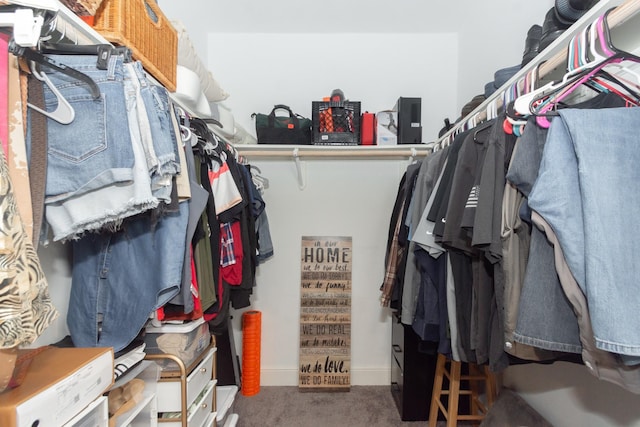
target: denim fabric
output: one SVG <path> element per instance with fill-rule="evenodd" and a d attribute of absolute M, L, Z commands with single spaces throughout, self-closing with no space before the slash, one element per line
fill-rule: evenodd
<path fill-rule="evenodd" d="M 522 283 L 510 282 L 515 286 L 522 286 L 518 289 L 506 289 L 512 295 L 520 294 L 517 302 L 516 310 L 511 309 L 506 312 L 510 314 L 507 324 L 517 326 L 512 330 L 514 340 L 519 343 L 547 350 L 576 353 L 580 352 L 579 332 L 576 317 L 563 292 L 553 261 L 553 248 L 539 229 L 533 227 L 531 231 L 529 255 Z M 519 140 L 517 149 L 514 153 L 506 178 L 513 183 L 525 196 L 529 195 L 537 177 L 547 137 L 548 131 L 536 125 L 535 118 L 531 118 L 525 127 L 525 131 Z M 530 221 L 530 217 L 525 217 L 525 221 Z"/>
<path fill-rule="evenodd" d="M 136 69 L 133 64 L 127 63 L 125 66 L 125 80 L 124 84 L 127 101 L 127 108 L 129 112 L 129 124 L 135 128 L 135 133 L 140 136 L 145 157 L 144 156 L 149 174 L 158 167 L 158 161 L 153 144 L 150 123 L 147 117 L 147 109 L 142 94 L 142 85 Z M 148 93 L 147 89 L 144 93 Z"/>
<path fill-rule="evenodd" d="M 67 322 L 74 345 L 81 347 L 112 346 L 116 352 L 127 346 L 137 335 L 143 327 L 151 312 L 164 305 L 180 291 L 186 239 L 185 238 L 189 212 L 187 203 L 179 203 L 179 212 L 168 212 L 158 221 L 151 219 L 151 215 L 143 214 L 127 220 L 120 231 L 115 233 L 89 234 L 73 243 L 73 270 Z"/>
<path fill-rule="evenodd" d="M 180 172 L 179 157 L 177 150 L 177 137 L 171 122 L 171 108 L 167 90 L 163 87 L 151 83 L 142 67 L 139 61 L 131 64 L 130 70 L 135 73 L 140 89 L 140 94 L 146 109 L 146 116 L 142 116 L 140 121 L 148 123 L 151 135 L 152 147 L 155 157 L 155 163 L 150 169 L 152 181 L 168 175 L 172 176 Z"/>
<path fill-rule="evenodd" d="M 582 358 L 590 373 L 600 379 L 612 382 L 636 394 L 640 393 L 640 370 L 638 366 L 626 366 L 619 355 L 597 348 L 594 336 L 590 317 L 585 296 L 576 282 L 569 268 L 556 235 L 550 225 L 538 214 L 534 211 L 532 215 L 533 222 L 545 232 L 554 249 L 555 264 L 563 288 L 575 311 L 580 327 L 580 337 L 582 345 Z"/>
<path fill-rule="evenodd" d="M 46 67 L 42 67 L 52 83 L 75 110 L 75 117 L 71 124 L 63 125 L 52 119 L 47 120 L 48 152 L 48 161 L 45 203 L 59 202 L 73 196 L 77 196 L 107 186 L 132 180 L 133 156 L 126 117 L 127 113 L 123 86 L 124 72 L 122 58 L 118 56 L 111 57 L 107 70 L 101 70 L 96 67 L 96 55 L 51 55 L 51 59 L 64 64 L 86 74 L 94 80 L 99 87 L 101 95 L 99 99 L 94 100 L 85 84 L 74 78 Z M 47 85 L 43 85 L 46 111 L 55 110 L 57 103 L 57 98 Z"/>
<path fill-rule="evenodd" d="M 554 257 L 553 248 L 543 233 L 535 227 L 531 230 L 530 253 L 520 296 L 517 317 L 517 323 L 513 336 L 516 342 L 548 350 L 575 353 L 581 353 L 578 323 L 574 312 L 562 289 L 557 273 L 554 267 Z"/>
<path fill-rule="evenodd" d="M 168 100 L 163 104 L 160 99 L 156 99 L 154 86 L 149 83 L 146 76 L 138 63 L 125 64 L 125 88 L 129 104 L 129 126 L 136 129 L 136 133 L 143 147 L 147 164 L 147 172 L 150 176 L 150 187 L 155 197 L 167 204 L 171 204 L 172 178 L 179 169 L 175 138 L 175 134 L 173 130 L 169 134 L 169 129 L 172 125 L 169 110 Z M 158 143 L 154 140 L 161 141 L 169 139 L 164 145 Z M 159 152 L 158 148 L 164 149 L 165 153 Z"/>
<path fill-rule="evenodd" d="M 156 207 L 159 201 L 151 194 L 149 175 L 144 156 L 136 114 L 136 97 L 127 90 L 128 84 L 126 79 L 121 86 L 125 104 L 125 118 L 120 124 L 126 134 L 122 131 L 113 151 L 128 153 L 133 167 L 129 169 L 130 177 L 127 181 L 112 183 L 81 194 L 77 194 L 62 200 L 48 202 L 46 208 L 46 219 L 53 232 L 54 241 L 67 240 L 77 238 L 87 231 L 93 231 L 107 228 L 116 230 L 123 219 Z M 75 178 L 73 171 L 63 169 L 62 173 L 56 170 L 61 180 L 66 177 L 71 180 Z M 48 172 L 53 168 L 50 161 Z M 76 126 L 76 120 L 69 126 Z M 111 114 L 109 114 L 109 123 L 111 123 Z"/>
<path fill-rule="evenodd" d="M 640 212 L 640 192 L 626 190 L 640 179 L 640 149 L 637 138 L 640 127 L 640 110 L 635 108 L 614 108 L 601 110 L 584 110 L 568 109 L 560 111 L 560 118 L 554 120 L 549 131 L 538 178 L 531 192 L 529 202 L 532 209 L 537 212 L 550 224 L 557 236 L 568 265 L 576 281 L 586 297 L 597 347 L 610 352 L 640 357 L 640 330 L 632 319 L 636 319 L 640 302 L 640 288 L 638 281 L 640 266 L 637 261 L 640 252 L 637 243 L 640 233 L 636 228 L 629 226 L 629 218 L 635 218 Z"/>

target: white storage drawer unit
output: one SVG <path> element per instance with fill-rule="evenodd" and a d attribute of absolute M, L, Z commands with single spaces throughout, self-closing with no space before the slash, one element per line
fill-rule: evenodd
<path fill-rule="evenodd" d="M 189 407 L 212 379 L 213 377 L 213 364 L 215 349 L 209 349 L 203 360 L 188 374 L 186 382 L 186 399 L 187 407 Z M 177 412 L 181 411 L 181 382 L 167 378 L 161 378 L 157 386 L 157 404 L 158 412 Z"/>
<path fill-rule="evenodd" d="M 193 403 L 189 406 L 187 418 L 187 425 L 190 427 L 201 427 L 205 426 L 207 421 L 213 413 L 213 401 L 215 385 L 216 381 L 209 381 L 205 388 Z M 162 427 L 180 427 L 183 423 L 179 420 L 175 422 L 165 421 L 161 423 Z M 180 412 L 170 413 L 170 414 L 180 417 Z"/>
<path fill-rule="evenodd" d="M 216 404 L 215 397 L 216 380 L 215 369 L 215 357 L 216 353 L 215 338 L 212 337 L 209 346 L 199 353 L 189 366 L 185 366 L 181 358 L 171 354 L 147 354 L 146 359 L 155 360 L 159 365 L 166 366 L 168 360 L 180 369 L 174 370 L 163 370 L 157 385 L 157 402 L 158 424 L 164 427 L 205 427 L 210 416 L 215 413 Z"/>

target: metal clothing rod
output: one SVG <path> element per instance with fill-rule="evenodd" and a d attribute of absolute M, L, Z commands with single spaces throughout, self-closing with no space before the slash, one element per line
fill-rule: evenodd
<path fill-rule="evenodd" d="M 493 103 L 496 109 L 503 107 L 504 93 L 516 83 L 520 84 L 525 76 L 536 67 L 539 67 L 538 72 L 539 79 L 549 76 L 560 67 L 565 72 L 567 59 L 567 51 L 566 46 L 572 37 L 605 12 L 609 8 L 606 2 L 599 2 L 561 36 L 547 48 L 551 51 L 560 46 L 564 48 L 548 58 L 543 52 L 519 71 L 500 88 L 478 106 L 435 142 L 434 146 L 438 147 L 460 128 L 472 120 L 476 124 L 486 120 L 488 106 Z M 640 0 L 628 0 L 618 6 L 608 15 L 607 20 L 610 29 L 614 29 L 638 14 L 640 10 Z M 636 36 L 635 47 L 640 46 L 640 36 Z"/>
<path fill-rule="evenodd" d="M 367 147 L 350 148 L 340 147 L 292 147 L 271 149 L 249 148 L 245 148 L 241 145 L 236 145 L 235 147 L 239 154 L 248 157 L 273 158 L 305 157 L 306 158 L 328 158 L 347 157 L 354 158 L 362 157 L 367 158 L 412 157 L 423 156 L 431 153 L 431 147 L 426 145 L 423 147 L 414 147 L 403 149 L 393 147 L 388 149 L 375 146 Z"/>

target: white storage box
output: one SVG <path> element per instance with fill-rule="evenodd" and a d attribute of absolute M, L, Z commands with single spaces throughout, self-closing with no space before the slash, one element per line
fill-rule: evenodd
<path fill-rule="evenodd" d="M 146 354 L 170 354 L 178 357 L 186 367 L 190 366 L 194 361 L 209 345 L 211 341 L 211 335 L 208 328 L 208 324 L 202 318 L 187 323 L 177 324 L 167 324 L 159 327 L 147 326 L 144 340 L 146 344 Z M 157 361 L 160 365 L 163 371 L 180 370 L 175 362 L 166 359 Z"/>
<path fill-rule="evenodd" d="M 380 146 L 384 146 L 397 145 L 397 132 L 398 118 L 397 111 L 391 110 L 385 110 L 376 113 L 376 144 Z"/>

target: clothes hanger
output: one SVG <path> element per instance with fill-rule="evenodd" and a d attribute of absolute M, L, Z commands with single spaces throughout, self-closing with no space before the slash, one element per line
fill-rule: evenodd
<path fill-rule="evenodd" d="M 538 113 L 548 112 L 553 106 L 564 99 L 578 87 L 584 83 L 588 82 L 596 76 L 610 76 L 612 75 L 602 73 L 604 67 L 611 65 L 619 66 L 623 69 L 630 69 L 620 64 L 627 60 L 640 63 L 640 57 L 619 49 L 612 44 L 609 30 L 607 17 L 612 9 L 610 9 L 593 23 L 589 33 L 591 45 L 590 51 L 595 60 L 588 63 L 590 64 L 597 63 L 597 65 L 584 69 L 580 74 L 586 73 L 556 94 L 551 102 L 541 108 Z M 631 89 L 630 94 L 636 99 L 632 99 L 616 90 L 616 92 L 626 100 L 635 102 L 640 101 L 640 95 Z M 544 127 L 548 127 L 548 120 L 540 116 L 537 120 L 538 124 Z M 596 43 L 601 49 L 604 55 L 600 54 L 595 47 Z M 626 91 L 630 90 L 627 86 L 622 84 Z M 620 83 L 618 79 L 613 78 L 616 83 Z M 594 37 L 597 31 L 597 36 L 595 40 Z"/>
<path fill-rule="evenodd" d="M 188 142 L 192 147 L 197 143 L 197 139 L 196 138 L 192 138 L 193 134 L 190 128 L 181 124 L 179 126 L 180 129 L 181 139 L 183 143 L 184 144 Z"/>
<path fill-rule="evenodd" d="M 613 45 L 607 18 L 612 9 L 608 9 L 604 14 L 601 21 L 599 21 L 598 32 L 598 37 L 601 42 L 601 47 L 606 54 L 614 55 L 615 54 L 623 54 L 628 59 L 634 60 L 636 62 L 640 62 L 640 58 L 628 52 L 622 51 Z M 614 67 L 634 77 L 635 81 L 634 84 L 640 89 L 640 73 L 629 67 L 625 67 L 620 64 L 614 64 Z"/>
<path fill-rule="evenodd" d="M 479 138 L 480 134 L 485 132 L 489 130 L 494 126 L 495 120 L 488 120 L 473 127 L 476 129 L 473 134 L 473 138 L 474 142 L 480 143 L 484 142 L 479 140 Z"/>
<path fill-rule="evenodd" d="M 620 63 L 615 62 L 608 65 L 606 70 L 601 70 L 599 74 L 592 79 L 587 83 L 596 90 L 603 92 L 609 92 L 614 93 L 633 105 L 637 105 L 640 100 L 640 75 L 629 67 L 624 66 Z M 601 61 L 607 58 L 598 51 L 597 47 L 603 40 L 606 44 L 600 46 L 607 55 L 612 56 L 619 50 L 610 42 L 606 13 L 586 29 L 585 33 L 588 33 L 583 42 L 585 45 L 580 56 L 581 66 L 589 63 Z M 635 83 L 627 80 L 618 75 L 609 74 L 609 69 L 615 69 L 632 75 L 635 79 Z M 630 88 L 635 85 L 636 89 Z"/>
<path fill-rule="evenodd" d="M 227 160 L 227 155 L 222 144 L 213 132 L 211 132 L 206 124 L 202 119 L 196 118 L 192 118 L 189 125 L 198 138 L 198 142 L 197 147 L 204 156 L 211 160 L 215 161 L 221 165 Z"/>
<path fill-rule="evenodd" d="M 261 194 L 263 193 L 263 191 L 269 188 L 269 181 L 266 177 L 262 176 L 262 172 L 257 166 L 253 165 L 249 165 L 250 173 L 251 171 L 252 180 Z"/>
<path fill-rule="evenodd" d="M 34 77 L 46 84 L 56 97 L 57 101 L 57 105 L 54 111 L 49 112 L 27 102 L 27 106 L 56 121 L 62 124 L 69 124 L 75 119 L 75 111 L 63 95 L 59 91 L 55 85 L 51 82 L 45 73 L 37 70 L 34 62 L 30 62 L 31 67 L 31 71 Z"/>
<path fill-rule="evenodd" d="M 513 84 L 508 94 L 505 92 L 503 99 L 505 118 L 503 122 L 503 131 L 508 134 L 513 134 L 517 136 L 521 136 L 527 121 L 526 116 L 519 114 L 515 109 L 515 100 L 521 96 L 534 90 L 540 64 L 538 63 L 526 73 L 522 79 Z M 521 85 L 523 89 L 519 89 Z"/>
<path fill-rule="evenodd" d="M 559 81 L 552 81 L 540 87 L 519 96 L 515 99 L 514 106 L 514 111 L 523 116 L 527 116 L 533 114 L 532 107 L 536 102 L 539 103 L 551 94 L 559 91 L 580 79 L 584 73 L 588 72 L 588 67 L 580 68 L 569 70 L 572 66 L 567 66 L 568 70 Z M 567 63 L 570 64 L 572 59 L 572 45 L 575 39 L 580 37 L 578 34 L 573 37 L 572 41 L 569 45 L 567 55 Z M 536 65 L 540 66 L 541 64 Z"/>
<path fill-rule="evenodd" d="M 613 61 L 621 61 L 623 58 L 622 54 L 616 54 L 616 55 L 604 61 L 594 68 L 595 69 L 590 70 L 571 84 L 567 86 L 561 91 L 559 93 L 555 94 L 551 101 L 547 102 L 540 110 L 533 113 L 537 116 L 536 123 L 542 127 L 548 128 L 550 124 L 545 114 L 557 105 L 577 88 L 586 82 L 601 71 L 608 64 Z"/>
<path fill-rule="evenodd" d="M 128 63 L 132 61 L 132 53 L 131 49 L 125 46 L 120 46 L 116 47 L 109 44 L 83 45 L 68 43 L 50 43 L 44 42 L 40 44 L 40 52 L 47 54 L 68 55 L 97 55 L 96 68 L 103 70 L 107 70 L 111 56 L 122 56 L 123 62 Z"/>
<path fill-rule="evenodd" d="M 94 99 L 100 99 L 100 90 L 96 83 L 87 75 L 71 67 L 69 67 L 62 63 L 56 61 L 32 49 L 18 46 L 13 39 L 10 40 L 8 50 L 16 56 L 23 57 L 28 60 L 54 69 L 86 84 L 89 91 Z"/>

